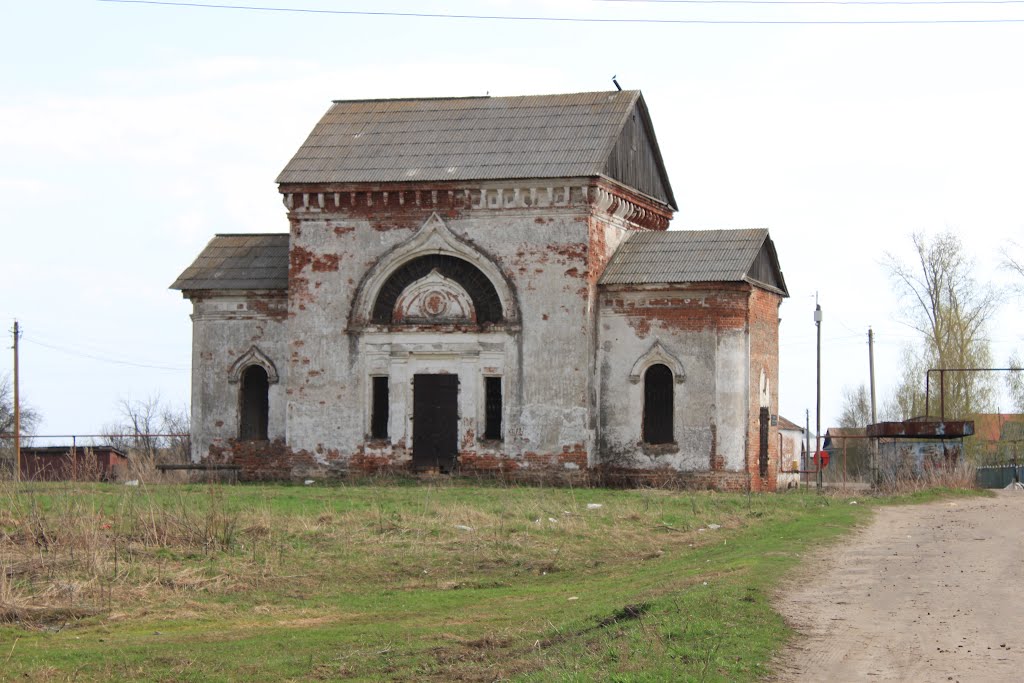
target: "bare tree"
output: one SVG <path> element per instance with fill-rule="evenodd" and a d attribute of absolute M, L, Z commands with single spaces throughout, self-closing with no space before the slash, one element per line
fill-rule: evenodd
<path fill-rule="evenodd" d="M 9 376 L 4 374 L 0 379 L 0 434 L 13 435 L 14 431 L 14 412 L 13 389 Z M 26 405 L 22 398 L 20 409 L 20 427 L 22 435 L 29 435 L 33 433 L 41 418 L 38 412 L 31 407 Z"/>
<path fill-rule="evenodd" d="M 1024 259 L 1015 254 L 1020 251 L 1020 245 L 1011 241 L 1011 251 L 1007 251 L 1003 255 L 1001 264 L 1002 268 L 1017 276 L 1019 280 L 1024 281 Z M 1024 284 L 1018 282 L 1017 289 L 1020 290 L 1024 289 Z"/>
<path fill-rule="evenodd" d="M 920 233 L 912 234 L 915 257 L 914 263 L 906 264 L 891 254 L 887 255 L 886 268 L 907 303 L 905 321 L 922 335 L 923 345 L 911 347 L 910 353 L 921 365 L 908 367 L 913 373 L 905 373 L 893 403 L 904 419 L 918 415 L 925 382 L 924 371 L 928 368 L 979 368 L 991 366 L 991 352 L 986 326 L 995 312 L 998 297 L 993 287 L 974 278 L 974 262 L 965 255 L 959 238 L 950 231 L 930 238 Z M 992 409 L 995 379 L 987 374 L 958 372 L 946 374 L 944 403 L 947 417 L 963 417 Z M 930 400 L 936 407 L 940 399 L 938 382 L 932 384 Z"/>
<path fill-rule="evenodd" d="M 925 414 L 926 405 L 925 396 L 925 374 L 929 366 L 926 358 L 919 354 L 917 349 L 909 345 L 901 350 L 901 376 L 891 395 L 884 401 L 881 411 L 881 419 L 885 421 L 900 421 Z"/>
<path fill-rule="evenodd" d="M 10 379 L 6 374 L 0 377 L 0 472 L 13 472 L 13 459 L 14 441 L 13 436 L 15 428 L 14 421 L 14 410 L 13 389 Z M 33 408 L 29 406 L 20 398 L 20 432 L 23 439 L 33 433 L 41 418 L 40 414 Z"/>
<path fill-rule="evenodd" d="M 1013 352 L 1008 361 L 1008 367 L 1018 371 L 1006 373 L 1004 380 L 1013 405 L 1014 410 L 1019 413 L 1024 412 L 1024 372 L 1019 371 L 1024 368 L 1024 363 L 1017 352 Z"/>
<path fill-rule="evenodd" d="M 836 466 L 825 474 L 830 480 L 837 479 L 842 472 L 839 456 L 845 457 L 845 469 L 847 475 L 857 477 L 868 473 L 870 466 L 870 455 L 867 440 L 859 438 L 849 438 L 837 434 L 833 436 L 832 442 L 835 449 Z M 845 387 L 843 391 L 843 408 L 839 420 L 839 427 L 849 429 L 862 429 L 871 423 L 871 405 L 868 390 L 863 383 L 855 388 Z"/>
<path fill-rule="evenodd" d="M 1001 267 L 1016 276 L 1017 282 L 1013 288 L 1019 294 L 1024 294 L 1024 259 L 1017 255 L 1020 251 L 1020 245 L 1012 242 L 1009 250 L 1003 254 Z M 1016 412 L 1024 412 L 1024 372 L 1011 372 L 1006 374 L 1004 381 Z M 1008 367 L 1018 370 L 1024 369 L 1024 361 L 1015 350 L 1008 359 Z"/>
<path fill-rule="evenodd" d="M 864 427 L 871 423 L 871 404 L 866 386 L 862 384 L 855 388 L 845 387 L 843 391 L 844 400 L 842 412 L 839 421 L 839 426 L 845 428 L 857 428 Z"/>
<path fill-rule="evenodd" d="M 127 453 L 135 459 L 151 464 L 162 462 L 184 462 L 188 460 L 190 449 L 189 437 L 190 419 L 187 410 L 177 410 L 163 404 L 159 396 L 152 396 L 143 400 L 122 399 L 119 404 L 120 419 L 115 422 L 106 424 L 102 429 L 111 445 Z"/>

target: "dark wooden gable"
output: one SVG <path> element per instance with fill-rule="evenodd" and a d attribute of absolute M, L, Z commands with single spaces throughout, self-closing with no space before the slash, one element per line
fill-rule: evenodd
<path fill-rule="evenodd" d="M 766 238 L 746 274 L 748 279 L 775 289 L 788 297 L 788 292 L 778 260 L 774 244 L 770 238 Z"/>
<path fill-rule="evenodd" d="M 678 209 L 670 185 L 647 108 L 642 95 L 638 95 L 635 103 L 625 120 L 618 137 L 606 162 L 604 173 L 609 177 L 670 205 L 674 209 Z"/>

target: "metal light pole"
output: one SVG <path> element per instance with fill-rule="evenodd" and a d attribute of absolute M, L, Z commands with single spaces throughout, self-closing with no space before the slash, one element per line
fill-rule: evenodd
<path fill-rule="evenodd" d="M 817 387 L 816 410 L 816 449 L 815 453 L 817 462 L 817 487 L 820 492 L 823 483 L 822 460 L 820 455 L 821 449 L 821 436 L 820 432 L 821 422 L 821 333 L 822 309 L 816 301 L 816 307 L 814 313 L 814 319 L 817 330 Z"/>

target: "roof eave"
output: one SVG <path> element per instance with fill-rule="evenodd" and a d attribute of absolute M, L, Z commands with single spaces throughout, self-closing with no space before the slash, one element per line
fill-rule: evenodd
<path fill-rule="evenodd" d="M 183 298 L 190 299 L 197 295 L 206 297 L 215 296 L 236 296 L 241 292 L 257 294 L 267 296 L 287 296 L 288 286 L 270 288 L 266 287 L 221 287 L 215 288 L 193 287 L 186 286 L 182 287 L 173 286 L 169 289 L 181 291 Z"/>
<path fill-rule="evenodd" d="M 606 182 L 616 187 L 621 188 L 657 206 L 663 206 L 669 209 L 670 219 L 672 213 L 677 210 L 672 204 L 668 204 L 663 200 L 643 192 L 637 188 L 626 184 L 603 173 L 593 177 L 595 179 Z"/>
<path fill-rule="evenodd" d="M 779 295 L 785 298 L 789 298 L 788 291 L 776 287 L 767 283 L 762 282 L 748 276 L 743 276 L 742 281 L 759 288 Z"/>

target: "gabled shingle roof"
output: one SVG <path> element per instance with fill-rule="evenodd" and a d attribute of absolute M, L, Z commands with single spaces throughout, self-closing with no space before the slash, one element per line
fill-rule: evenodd
<path fill-rule="evenodd" d="M 534 96 L 335 101 L 276 180 L 282 184 L 369 183 L 583 177 L 610 176 L 675 207 L 674 201 L 647 110 L 639 91 L 613 91 Z"/>
<path fill-rule="evenodd" d="M 773 244 L 766 229 L 746 229 L 742 230 L 704 230 L 658 231 L 632 233 L 619 247 L 608 264 L 600 280 L 600 284 L 643 284 L 709 282 L 748 282 L 777 290 L 788 296 Z"/>
<path fill-rule="evenodd" d="M 207 245 L 197 258 L 178 278 L 172 285 L 170 289 L 187 290 L 288 289 L 289 234 L 217 234 Z"/>
<path fill-rule="evenodd" d="M 798 431 L 805 432 L 804 427 L 800 426 L 793 422 L 780 415 L 778 417 L 778 428 L 781 429 Z"/>

